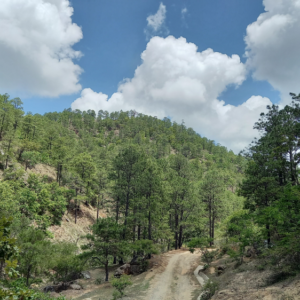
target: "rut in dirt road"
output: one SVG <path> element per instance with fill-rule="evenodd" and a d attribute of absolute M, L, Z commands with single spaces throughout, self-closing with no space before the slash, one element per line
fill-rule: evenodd
<path fill-rule="evenodd" d="M 199 260 L 199 255 L 193 254 L 187 251 L 182 253 L 176 253 L 172 255 L 164 272 L 156 276 L 154 280 L 151 285 L 150 289 L 147 294 L 145 300 L 193 300 L 193 291 L 201 289 L 194 277 L 193 272 L 190 271 L 192 266 Z"/>

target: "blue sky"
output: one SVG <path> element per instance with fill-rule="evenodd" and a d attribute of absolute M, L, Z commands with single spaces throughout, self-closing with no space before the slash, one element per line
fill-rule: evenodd
<path fill-rule="evenodd" d="M 49 111 L 61 111 L 65 108 L 121 110 L 136 109 L 141 112 L 162 117 L 166 115 L 179 122 L 183 119 L 198 132 L 223 144 L 236 151 L 246 145 L 254 135 L 252 128 L 260 113 L 268 104 L 275 103 L 284 104 L 289 102 L 288 92 L 297 92 L 300 79 L 300 63 L 296 49 L 299 49 L 300 9 L 297 0 L 264 0 L 191 0 L 179 1 L 113 0 L 107 1 L 83 0 L 17 0 L 14 4 L 9 0 L 3 0 L 0 4 L 0 25 L 3 29 L 0 33 L 0 93 L 8 92 L 12 97 L 20 96 L 24 104 L 24 110 L 42 114 Z"/>
<path fill-rule="evenodd" d="M 78 62 L 85 72 L 81 75 L 80 83 L 85 88 L 89 88 L 111 95 L 117 90 L 119 82 L 126 78 L 131 78 L 136 68 L 141 62 L 140 54 L 146 49 L 147 41 L 144 32 L 147 23 L 146 19 L 150 14 L 154 14 L 162 1 L 120 0 L 101 1 L 97 0 L 74 0 L 70 2 L 74 10 L 72 20 L 82 28 L 84 38 L 73 47 L 84 55 Z M 166 24 L 169 30 L 169 34 L 175 37 L 185 37 L 188 42 L 196 43 L 200 52 L 210 47 L 215 51 L 229 55 L 238 54 L 244 62 L 245 43 L 244 38 L 247 26 L 254 21 L 264 10 L 261 0 L 205 0 L 183 1 L 163 1 L 167 8 Z M 267 81 L 260 81 L 254 80 L 250 77 L 237 89 L 233 86 L 229 86 L 222 96 L 226 103 L 237 105 L 243 102 L 255 94 L 268 97 L 275 102 L 279 102 L 279 93 L 273 89 Z M 42 99 L 38 97 L 23 98 L 25 110 L 35 113 L 43 113 L 55 110 L 59 111 L 69 107 L 79 94 L 74 94 L 69 96 L 61 96 L 57 98 Z M 183 20 L 181 12 L 184 7 L 188 10 Z"/>

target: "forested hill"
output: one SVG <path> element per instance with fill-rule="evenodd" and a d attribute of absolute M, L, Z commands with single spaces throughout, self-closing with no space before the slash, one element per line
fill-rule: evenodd
<path fill-rule="evenodd" d="M 9 214 L 23 214 L 30 218 L 39 220 L 43 226 L 59 223 L 60 218 L 72 198 L 76 198 L 78 203 L 88 202 L 95 206 L 99 199 L 116 219 L 125 223 L 134 231 L 127 234 L 133 239 L 147 238 L 163 241 L 177 248 L 196 231 L 210 232 L 212 238 L 214 234 L 214 224 L 227 217 L 234 209 L 242 207 L 242 200 L 233 194 L 240 180 L 243 169 L 244 159 L 223 147 L 199 135 L 192 129 L 171 121 L 167 118 L 160 120 L 155 117 L 139 114 L 134 111 L 110 113 L 100 110 L 97 114 L 91 110 L 86 112 L 66 110 L 60 113 L 47 113 L 43 115 L 24 114 L 21 99 L 9 99 L 8 95 L 2 95 L 0 105 L 1 168 L 4 170 L 1 185 L 1 211 L 9 210 Z M 48 164 L 55 167 L 57 175 L 57 184 L 49 184 L 44 179 L 31 175 L 26 182 L 22 172 L 38 163 Z M 43 188 L 47 189 L 47 201 L 41 198 Z M 3 193 L 12 194 L 12 201 L 9 196 L 3 197 Z M 11 206 L 8 201 L 20 202 Z"/>
<path fill-rule="evenodd" d="M 9 95 L 0 95 L 0 238 L 2 230 L 17 238 L 16 242 L 21 252 L 18 258 L 18 271 L 26 277 L 29 285 L 33 273 L 38 274 L 50 269 L 55 271 L 56 280 L 65 281 L 71 278 L 88 261 L 77 255 L 77 245 L 50 243 L 47 228 L 52 225 L 60 225 L 63 216 L 66 211 L 74 216 L 75 221 L 84 205 L 89 205 L 106 210 L 107 218 L 100 220 L 94 225 L 90 243 L 83 247 L 84 255 L 96 255 L 106 267 L 117 257 L 121 261 L 142 253 L 146 256 L 154 252 L 180 248 L 184 244 L 197 237 L 207 237 L 213 244 L 213 238 L 221 235 L 223 221 L 236 210 L 243 209 L 243 198 L 235 194 L 236 189 L 242 179 L 245 159 L 201 136 L 192 129 L 171 121 L 167 118 L 162 120 L 133 112 L 86 112 L 66 110 L 60 113 L 47 113 L 43 116 L 38 114 L 24 113 L 20 99 L 9 99 Z M 56 180 L 38 175 L 30 171 L 36 164 L 48 165 L 56 169 Z M 9 250 L 0 257 L 0 280 L 5 261 L 13 261 L 14 253 Z"/>

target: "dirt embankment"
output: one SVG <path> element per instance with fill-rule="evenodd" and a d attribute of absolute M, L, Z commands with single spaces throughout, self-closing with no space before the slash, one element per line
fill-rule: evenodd
<path fill-rule="evenodd" d="M 290 278 L 283 280 L 285 278 L 280 277 L 280 270 L 275 270 L 268 268 L 264 268 L 261 260 L 245 258 L 243 264 L 237 266 L 235 261 L 228 256 L 225 256 L 221 259 L 217 260 L 212 263 L 210 268 L 205 272 L 211 279 L 219 284 L 219 289 L 211 300 L 255 300 L 259 299 L 264 300 L 300 300 L 300 276 Z M 218 275 L 217 272 L 218 266 L 225 267 L 225 271 Z"/>
<path fill-rule="evenodd" d="M 48 230 L 54 235 L 54 240 L 61 241 L 65 241 L 77 243 L 79 245 L 83 244 L 82 236 L 83 236 L 90 232 L 90 226 L 96 223 L 97 215 L 97 210 L 89 205 L 81 204 L 80 208 L 80 212 L 78 213 L 76 223 L 75 222 L 75 218 L 74 213 L 70 212 L 66 212 L 64 215 L 60 226 L 51 226 Z M 105 218 L 106 214 L 105 210 L 99 210 L 99 218 Z"/>

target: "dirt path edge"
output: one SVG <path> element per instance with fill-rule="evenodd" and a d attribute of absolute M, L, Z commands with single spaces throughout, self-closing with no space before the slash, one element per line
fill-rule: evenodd
<path fill-rule="evenodd" d="M 199 283 L 200 283 L 201 287 L 202 287 L 208 282 L 209 278 L 202 272 L 201 272 L 204 268 L 204 266 L 200 265 L 195 269 L 194 274 Z M 201 292 L 201 293 L 197 299 L 197 300 L 201 300 L 201 297 L 204 292 Z"/>

